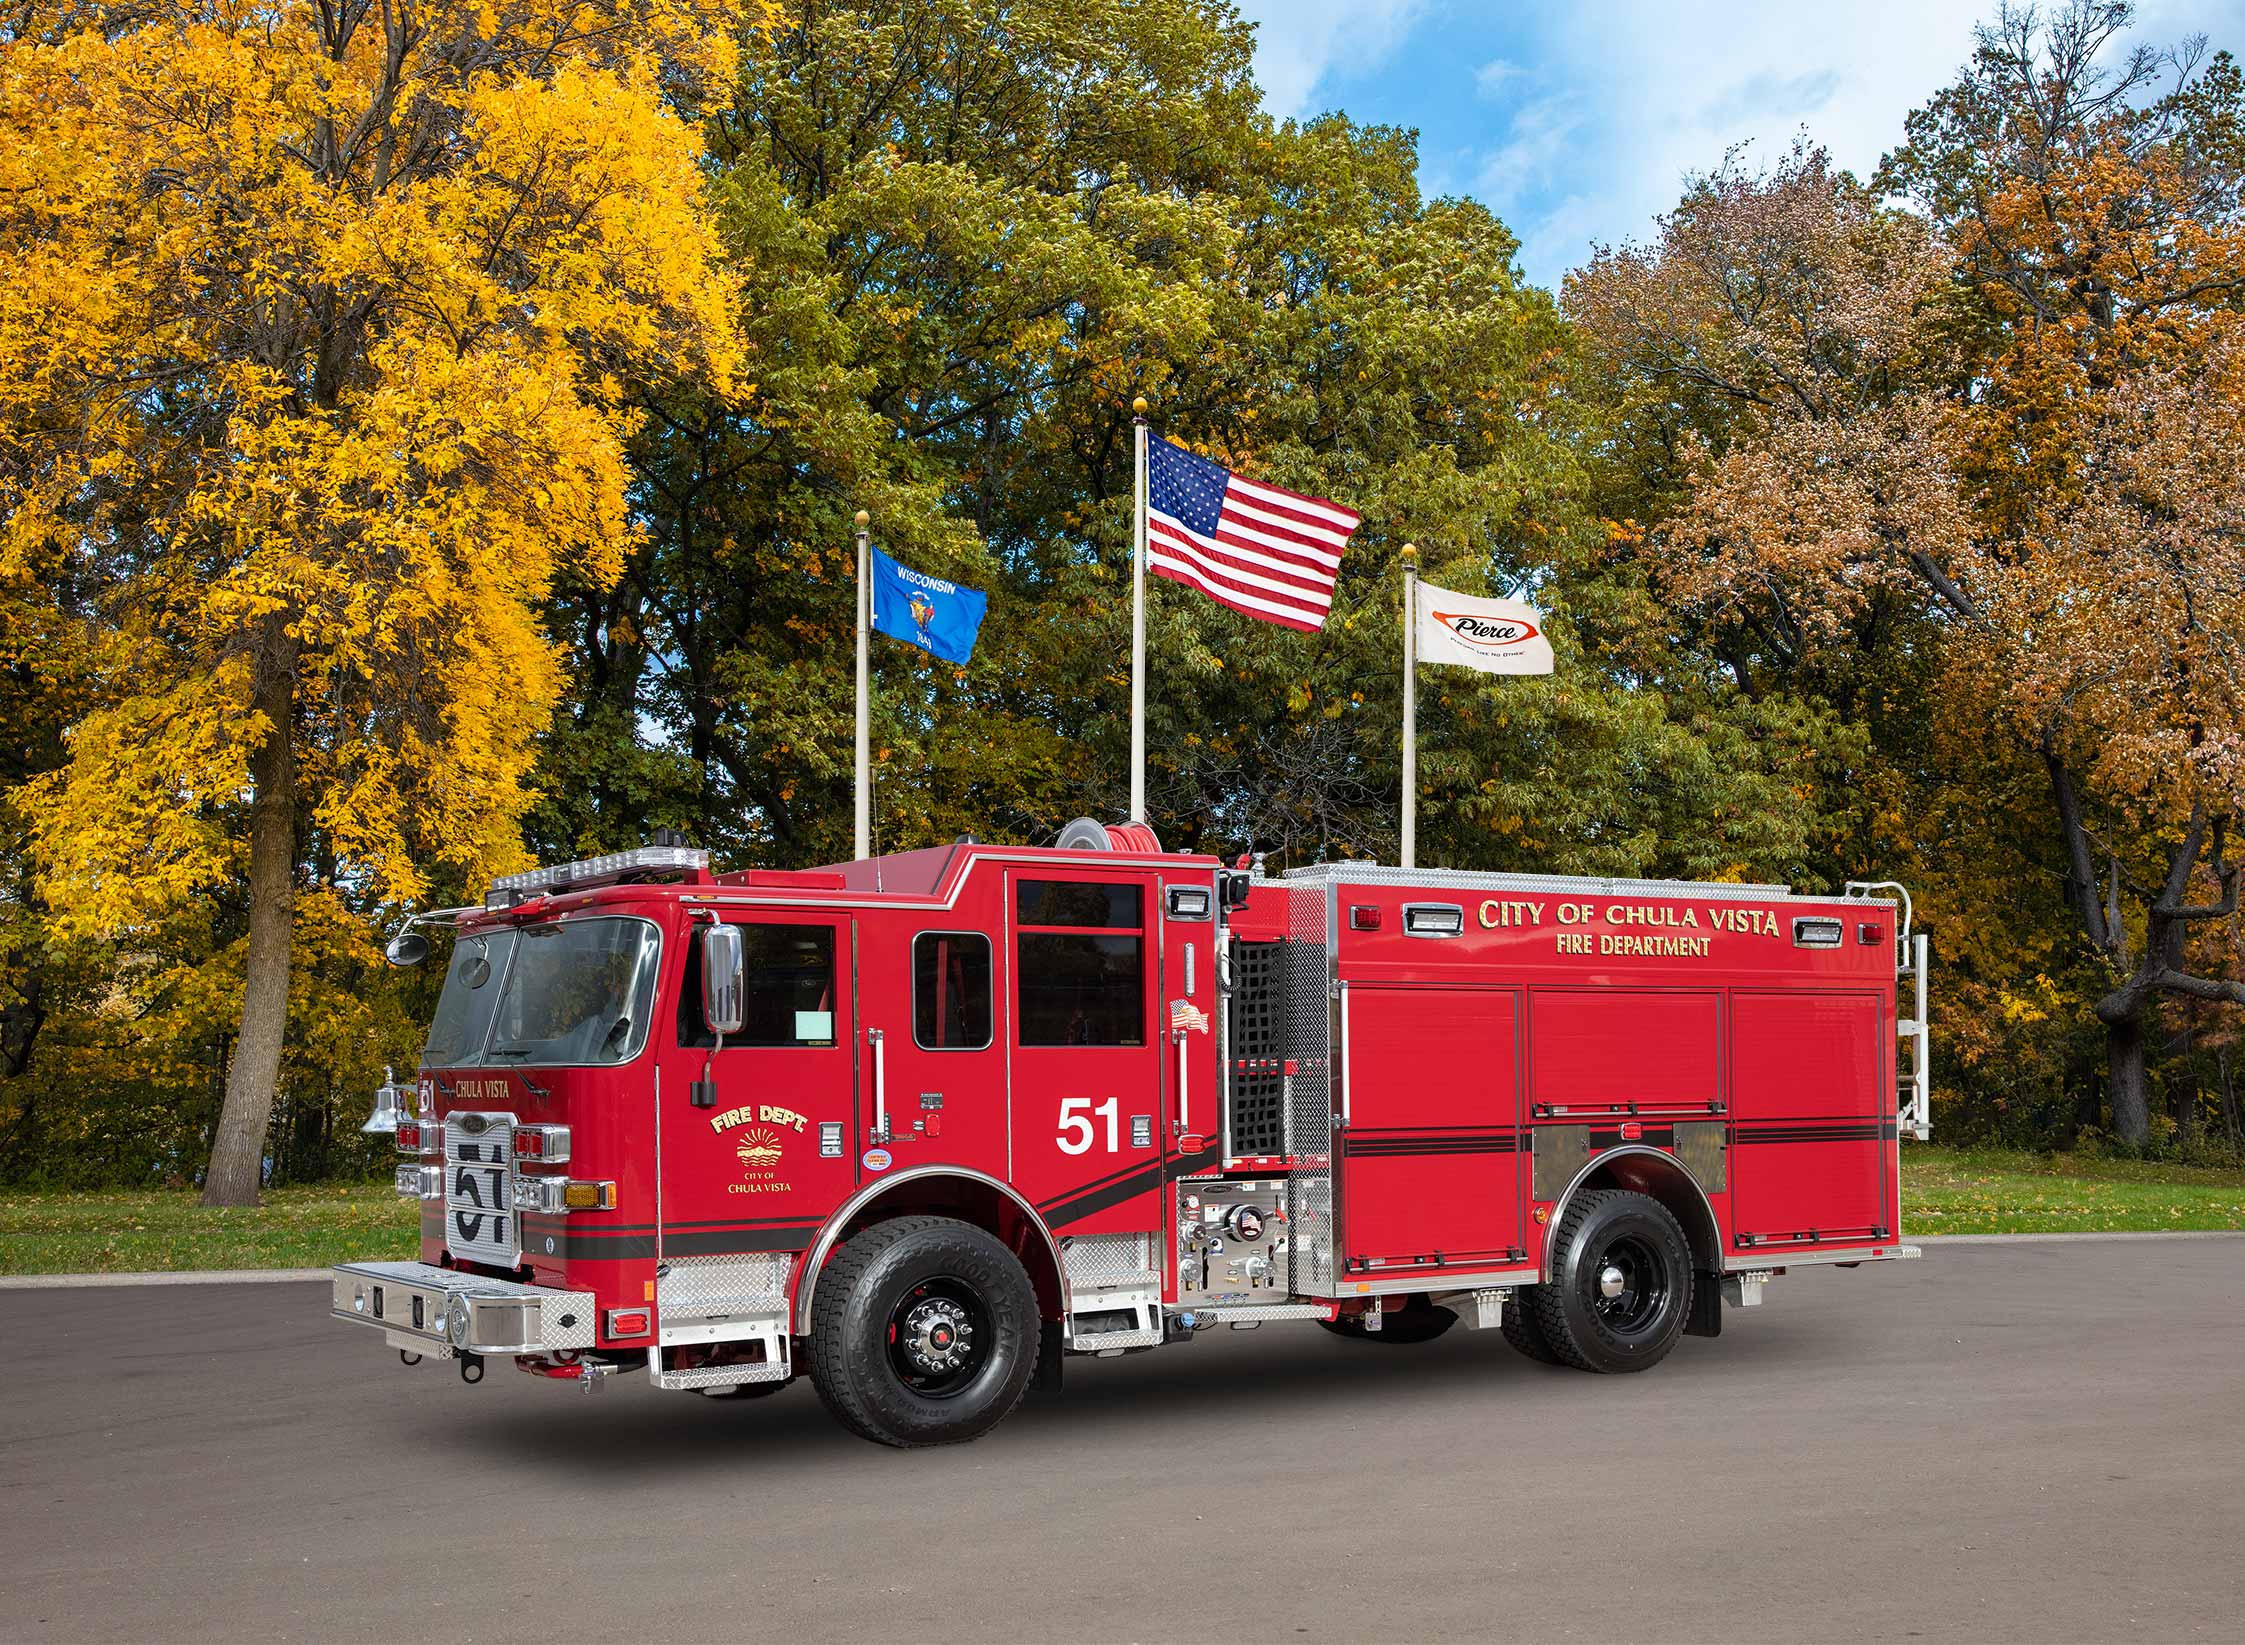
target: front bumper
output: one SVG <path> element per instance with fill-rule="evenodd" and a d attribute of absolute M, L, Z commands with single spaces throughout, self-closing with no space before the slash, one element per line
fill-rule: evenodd
<path fill-rule="evenodd" d="M 348 1263 L 332 1268 L 334 1318 L 380 1330 L 390 1345 L 407 1352 L 448 1357 L 455 1354 L 517 1355 L 594 1346 L 595 1298 L 591 1292 L 562 1291 L 489 1278 L 417 1261 Z"/>

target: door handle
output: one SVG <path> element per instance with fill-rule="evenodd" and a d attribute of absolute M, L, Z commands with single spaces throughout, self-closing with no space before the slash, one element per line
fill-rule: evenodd
<path fill-rule="evenodd" d="M 886 1111 L 885 1066 L 885 1032 L 877 1027 L 867 1030 L 872 1059 L 875 1108 L 875 1121 L 872 1140 L 879 1145 L 889 1141 L 889 1128 Z"/>

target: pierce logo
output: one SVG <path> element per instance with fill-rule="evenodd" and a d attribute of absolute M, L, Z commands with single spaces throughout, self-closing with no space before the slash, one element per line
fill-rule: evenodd
<path fill-rule="evenodd" d="M 1449 629 L 1462 642 L 1479 650 L 1499 650 L 1519 645 L 1539 637 L 1541 632 L 1534 624 L 1523 620 L 1486 618 L 1468 614 L 1453 614 L 1436 611 L 1432 614 L 1435 620 Z"/>

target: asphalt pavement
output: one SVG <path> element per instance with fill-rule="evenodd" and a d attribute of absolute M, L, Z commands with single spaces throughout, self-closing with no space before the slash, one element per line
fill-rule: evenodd
<path fill-rule="evenodd" d="M 1529 1364 L 1492 1333 L 1463 1330 L 1418 1347 L 1336 1340 L 1311 1326 L 1272 1325 L 1117 1360 L 1070 1360 L 1066 1382 L 974 1445 L 906 1454 L 852 1439 L 827 1418 L 807 1383 L 755 1402 L 658 1393 L 625 1376 L 594 1396 L 494 1366 L 480 1388 L 434 1360 L 408 1370 L 370 1334 L 328 1320 L 324 1286 L 295 1283 L 0 1292 L 0 1640 L 911 1640 L 946 1645 L 1006 1640 L 2237 1640 L 2245 1620 L 2245 1240 L 2086 1242 L 1935 1248 L 1920 1262 L 1793 1273 L 1648 1375 L 1601 1378 Z"/>

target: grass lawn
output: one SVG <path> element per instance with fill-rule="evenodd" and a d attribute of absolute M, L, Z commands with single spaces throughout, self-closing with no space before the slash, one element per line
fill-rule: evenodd
<path fill-rule="evenodd" d="M 2245 1169 L 1990 1150 L 1956 1150 L 1903 1143 L 1903 1228 L 1906 1236 L 1975 1233 L 2245 1229 Z"/>
<path fill-rule="evenodd" d="M 353 1258 L 401 1258 L 415 1255 L 419 1208 L 381 1184 L 273 1190 L 255 1211 L 206 1211 L 186 1192 L 33 1194 L 0 1192 L 0 1274 L 318 1267 Z M 1911 1237 L 1949 1233 L 2245 1229 L 2245 1170 L 1904 1145 L 1904 1230 Z"/>
<path fill-rule="evenodd" d="M 247 1210 L 204 1210 L 191 1192 L 0 1193 L 0 1274 L 321 1267 L 342 1260 L 413 1257 L 417 1248 L 419 1205 L 398 1198 L 389 1182 L 363 1185 L 268 1190 L 263 1206 Z"/>

